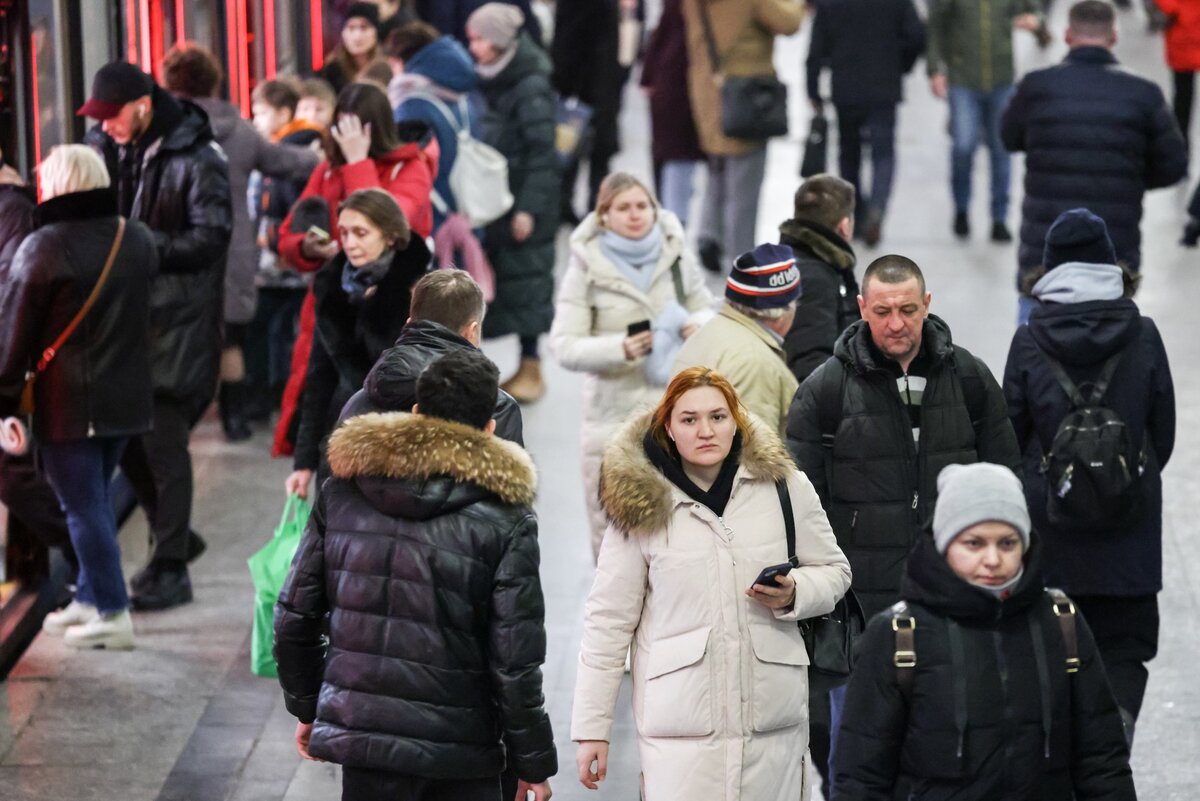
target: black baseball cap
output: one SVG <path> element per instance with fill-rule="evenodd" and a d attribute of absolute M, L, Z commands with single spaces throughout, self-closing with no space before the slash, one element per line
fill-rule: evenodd
<path fill-rule="evenodd" d="M 88 101 L 76 111 L 76 115 L 90 117 L 101 121 L 110 119 L 120 113 L 122 107 L 134 100 L 152 94 L 154 83 L 152 78 L 133 64 L 117 60 L 101 67 L 94 76 L 91 95 Z"/>

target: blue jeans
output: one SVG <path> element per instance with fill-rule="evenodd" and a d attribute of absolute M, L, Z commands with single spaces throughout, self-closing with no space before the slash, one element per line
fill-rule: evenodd
<path fill-rule="evenodd" d="M 861 218 L 865 219 L 868 210 L 875 210 L 882 216 L 886 211 L 892 188 L 896 162 L 895 151 L 896 105 L 891 102 L 872 106 L 837 105 L 839 144 L 839 170 L 841 177 L 853 185 L 858 199 L 857 207 Z M 863 139 L 871 146 L 872 183 L 870 193 L 864 193 L 860 179 Z"/>
<path fill-rule="evenodd" d="M 991 212 L 994 221 L 1005 221 L 1008 212 L 1011 159 L 1000 138 L 1000 120 L 1014 91 L 1013 85 L 998 87 L 990 91 L 981 91 L 951 84 L 949 93 L 952 145 L 951 169 L 952 173 L 952 188 L 956 213 L 967 213 L 970 204 L 974 153 L 983 137 L 989 150 L 991 169 Z"/>
<path fill-rule="evenodd" d="M 127 439 L 110 437 L 58 442 L 39 442 L 38 449 L 43 468 L 65 514 L 70 537 L 80 564 L 76 600 L 96 607 L 102 615 L 108 615 L 125 610 L 129 605 L 121 564 L 116 523 L 110 492 L 110 483 Z"/>
<path fill-rule="evenodd" d="M 682 160 L 672 160 L 662 164 L 660 177 L 661 187 L 661 203 L 663 208 L 674 213 L 686 228 L 689 208 L 692 199 L 694 174 L 699 162 Z"/>
<path fill-rule="evenodd" d="M 835 767 L 838 732 L 843 715 L 847 685 L 846 683 L 830 691 L 830 726 L 828 787 L 822 788 L 825 798 L 832 798 L 836 776 Z"/>

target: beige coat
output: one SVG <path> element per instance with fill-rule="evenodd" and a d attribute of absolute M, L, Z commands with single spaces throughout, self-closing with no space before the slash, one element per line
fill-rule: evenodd
<path fill-rule="evenodd" d="M 610 436 L 634 409 L 658 403 L 664 389 L 647 383 L 644 359 L 626 360 L 623 347 L 630 323 L 655 319 L 676 297 L 671 265 L 679 259 L 687 310 L 693 313 L 690 321 L 700 325 L 711 316 L 714 300 L 705 285 L 701 270 L 684 246 L 684 233 L 678 218 L 669 211 L 659 210 L 659 224 L 663 230 L 663 248 L 648 292 L 641 292 L 601 251 L 598 238 L 603 231 L 594 212 L 584 219 L 571 236 L 569 265 L 561 283 L 549 343 L 555 357 L 564 368 L 585 373 L 583 420 L 581 428 L 582 469 L 591 530 L 593 557 L 597 556 L 606 521 L 598 500 L 599 468 L 604 447 Z"/>
<path fill-rule="evenodd" d="M 782 345 L 756 321 L 725 304 L 718 315 L 707 323 L 683 344 L 676 358 L 675 373 L 692 366 L 702 365 L 718 371 L 733 384 L 744 406 L 782 435 L 785 429 L 788 410 L 798 386 L 796 378 L 788 368 Z"/>
<path fill-rule="evenodd" d="M 810 482 L 796 469 L 778 436 L 757 421 L 743 444 L 741 463 L 722 519 L 668 482 L 646 457 L 641 443 L 649 424 L 649 415 L 630 421 L 604 453 L 602 500 L 612 522 L 604 537 L 594 583 L 586 604 L 571 729 L 572 740 L 609 740 L 627 649 L 632 645 L 633 706 L 647 801 L 797 801 L 805 795 L 803 758 L 808 742 L 806 650 L 794 621 L 830 611 L 850 585 L 851 573 Z M 786 561 L 784 523 L 774 481 L 786 478 L 797 527 L 796 599 L 792 610 L 774 613 L 744 595 L 761 568 Z"/>
<path fill-rule="evenodd" d="M 798 0 L 683 0 L 689 62 L 688 82 L 693 114 L 703 150 L 709 155 L 722 156 L 741 155 L 763 145 L 762 140 L 739 140 L 724 136 L 721 127 L 721 99 L 719 81 L 714 76 L 698 4 L 705 2 L 712 23 L 717 49 L 722 61 L 722 74 L 736 76 L 774 75 L 773 48 L 775 35 L 791 35 L 798 31 L 804 16 L 804 5 Z"/>

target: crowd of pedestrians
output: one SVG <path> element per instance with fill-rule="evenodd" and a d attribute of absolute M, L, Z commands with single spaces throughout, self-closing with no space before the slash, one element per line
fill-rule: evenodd
<path fill-rule="evenodd" d="M 1050 41 L 1043 5 L 1025 0 L 930 0 L 925 18 L 909 0 L 665 0 L 655 31 L 642 37 L 645 4 L 628 0 L 572 0 L 539 17 L 527 2 L 349 2 L 338 17 L 339 42 L 315 77 L 282 76 L 254 88 L 252 122 L 219 97 L 219 61 L 197 44 L 178 44 L 161 64 L 161 82 L 124 61 L 102 66 L 79 114 L 97 121 L 82 144 L 56 147 L 38 168 L 39 199 L 7 167 L 0 174 L 0 499 L 73 565 L 74 598 L 43 627 L 75 647 L 134 648 L 134 611 L 173 609 L 193 600 L 188 567 L 207 547 L 192 525 L 191 431 L 215 399 L 224 436 L 237 442 L 274 417 L 273 455 L 293 460 L 284 489 L 315 506 L 275 612 L 275 658 L 301 756 L 341 763 L 344 799 L 549 799 L 558 763 L 541 685 L 547 638 L 539 570 L 536 469 L 525 450 L 521 407 L 544 396 L 543 352 L 585 377 L 579 452 L 595 576 L 585 609 L 571 723 L 579 781 L 592 790 L 607 777 L 619 688 L 629 672 L 644 799 L 802 798 L 811 766 L 831 801 L 909 798 L 1135 799 L 1129 756 L 1158 639 L 1164 470 L 1175 444 L 1175 401 L 1168 356 L 1155 324 L 1137 308 L 1143 194 L 1186 177 L 1195 23 L 1188 4 L 1158 0 L 1167 21 L 1175 108 L 1153 82 L 1116 68 L 1114 9 L 1101 0 L 1077 1 L 1068 14 L 1066 60 L 1016 80 L 1013 29 Z M 934 290 L 913 258 L 881 254 L 861 270 L 854 244 L 879 245 L 898 168 L 895 144 L 902 78 L 924 57 L 932 94 L 948 101 L 953 235 L 969 238 L 973 155 L 982 141 L 991 155 L 991 241 L 1008 243 L 1010 152 L 1027 154 L 1017 259 L 1021 313 L 1001 381 L 932 313 Z M 815 12 L 805 83 L 814 114 L 825 114 L 821 74 L 830 70 L 841 177 L 822 172 L 802 181 L 775 243 L 754 241 L 768 142 L 735 129 L 731 88 L 771 92 L 775 37 L 794 33 Z M 851 675 L 832 690 L 807 680 L 810 654 L 797 622 L 828 614 L 850 592 L 867 617 Z M 653 132 L 653 176 L 611 172 L 631 35 L 640 43 Z M 125 586 L 112 481 L 118 467 L 148 516 L 153 544 L 149 561 Z M 506 381 L 479 348 L 483 338 L 517 336 L 521 360 Z M 486 185 L 504 205 L 483 219 L 471 188 Z M 698 165 L 708 172 L 698 220 L 688 223 Z M 1183 240 L 1200 238 L 1200 189 Z M 556 292 L 556 239 L 571 226 Z M 709 292 L 706 270 L 724 276 L 724 299 Z M 870 148 L 870 187 L 862 180 L 863 146 Z M 592 209 L 579 219 L 576 183 Z M 567 130 L 582 104 L 587 125 Z"/>

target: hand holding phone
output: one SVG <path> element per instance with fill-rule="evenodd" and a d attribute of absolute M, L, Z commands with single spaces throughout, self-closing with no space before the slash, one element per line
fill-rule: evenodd
<path fill-rule="evenodd" d="M 318 225 L 311 225 L 307 230 L 307 234 L 311 234 L 316 239 L 318 244 L 327 244 L 331 239 L 330 234 Z"/>
<path fill-rule="evenodd" d="M 788 562 L 764 567 L 751 585 L 760 585 L 768 587 L 777 587 L 778 583 L 775 578 L 780 575 L 785 575 L 791 571 L 794 567 Z"/>
<path fill-rule="evenodd" d="M 627 336 L 623 343 L 624 353 L 628 361 L 633 361 L 650 353 L 653 345 L 653 334 L 650 320 L 643 320 L 628 324 Z"/>

